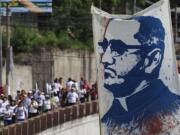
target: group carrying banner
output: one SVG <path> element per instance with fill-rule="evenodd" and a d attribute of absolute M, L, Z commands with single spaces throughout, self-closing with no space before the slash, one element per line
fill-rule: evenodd
<path fill-rule="evenodd" d="M 178 80 L 178 73 L 177 71 L 173 40 L 170 9 L 168 0 L 161 0 L 148 8 L 134 15 L 113 15 L 105 12 L 93 6 L 92 6 L 91 10 L 93 17 L 93 29 L 94 43 L 97 61 L 98 75 L 99 105 L 100 115 L 101 135 L 180 135 L 180 94 Z"/>

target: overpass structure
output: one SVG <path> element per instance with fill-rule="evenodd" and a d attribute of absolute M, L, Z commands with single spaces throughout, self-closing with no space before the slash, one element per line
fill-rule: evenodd
<path fill-rule="evenodd" d="M 1 135 L 33 135 L 37 134 L 42 135 L 73 135 L 100 135 L 99 126 L 98 105 L 97 101 L 92 101 L 94 102 L 87 102 L 82 104 L 74 105 L 69 107 L 63 108 L 58 108 L 52 111 L 39 115 L 36 117 L 29 119 L 26 120 L 21 123 L 16 123 L 9 126 L 7 126 L 1 129 L 0 134 Z"/>
<path fill-rule="evenodd" d="M 38 133 L 38 135 L 100 135 L 99 121 L 99 117 L 98 114 L 92 114 L 94 115 L 90 115 L 82 118 L 77 119 L 72 121 L 66 122 L 63 124 L 59 125 L 55 127 L 50 128 L 42 132 Z"/>

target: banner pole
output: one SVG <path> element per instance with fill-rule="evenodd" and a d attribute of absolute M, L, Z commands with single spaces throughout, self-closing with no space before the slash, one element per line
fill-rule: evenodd
<path fill-rule="evenodd" d="M 8 97 L 9 91 L 9 86 L 10 88 L 9 83 L 9 60 L 10 62 L 9 58 L 9 54 L 10 40 L 10 14 L 9 3 L 7 3 L 6 8 L 6 94 Z"/>

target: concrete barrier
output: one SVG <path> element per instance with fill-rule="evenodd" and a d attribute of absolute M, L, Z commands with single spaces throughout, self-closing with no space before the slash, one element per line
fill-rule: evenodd
<path fill-rule="evenodd" d="M 71 106 L 64 108 L 59 108 L 55 110 L 51 111 L 47 113 L 44 113 L 38 116 L 27 120 L 22 122 L 23 123 L 17 123 L 9 126 L 3 127 L 1 131 L 0 130 L 0 135 L 32 135 L 40 133 L 48 129 L 52 129 L 52 128 L 60 126 L 64 124 L 64 123 L 71 122 L 75 120 L 81 119 L 91 115 L 94 114 L 98 113 L 98 106 L 97 101 L 92 101 L 94 102 L 88 102 L 83 104 L 79 104 Z"/>
<path fill-rule="evenodd" d="M 99 122 L 99 115 L 97 114 L 93 114 L 95 115 L 91 115 L 84 117 L 71 121 L 69 121 L 55 127 L 53 127 L 42 132 L 38 133 L 38 135 L 100 135 Z"/>

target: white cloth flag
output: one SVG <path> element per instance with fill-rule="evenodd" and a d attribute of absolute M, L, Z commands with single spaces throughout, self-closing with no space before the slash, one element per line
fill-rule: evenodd
<path fill-rule="evenodd" d="M 180 135 L 180 96 L 176 63 L 175 57 L 170 13 L 169 2 L 168 0 L 161 0 L 150 7 L 134 15 L 112 15 L 92 6 L 91 10 L 93 17 L 93 28 L 94 44 L 97 58 L 98 78 L 99 101 L 100 113 L 101 134 L 104 135 Z"/>

